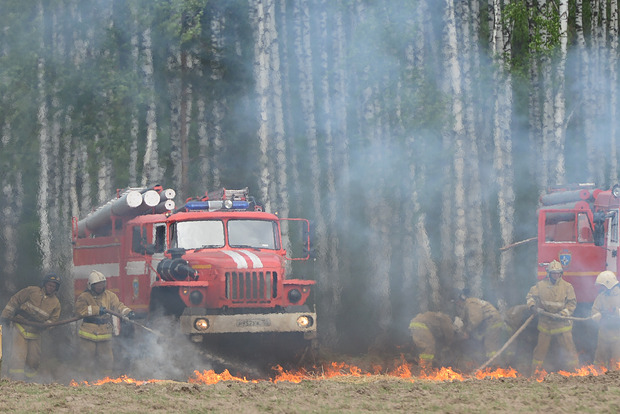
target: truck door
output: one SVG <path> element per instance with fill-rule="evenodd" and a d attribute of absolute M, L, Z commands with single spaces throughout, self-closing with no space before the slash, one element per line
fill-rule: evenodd
<path fill-rule="evenodd" d="M 610 213 L 611 216 L 608 220 L 607 227 L 608 231 L 607 238 L 607 251 L 606 266 L 607 270 L 610 270 L 617 274 L 618 264 L 619 233 L 618 224 L 618 210 L 612 210 Z"/>

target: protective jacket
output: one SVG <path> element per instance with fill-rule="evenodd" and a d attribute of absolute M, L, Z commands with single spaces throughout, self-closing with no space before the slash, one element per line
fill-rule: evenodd
<path fill-rule="evenodd" d="M 16 293 L 8 302 L 1 315 L 2 318 L 13 319 L 15 327 L 25 339 L 40 339 L 41 328 L 26 324 L 29 322 L 42 323 L 48 323 L 58 321 L 61 311 L 61 306 L 56 294 L 46 295 L 43 287 L 35 286 L 31 286 L 23 289 Z"/>
<path fill-rule="evenodd" d="M 599 330 L 599 336 L 601 333 L 614 332 L 620 332 L 620 285 L 615 285 L 612 289 L 606 290 L 599 294 L 595 300 L 592 309 L 592 315 L 595 316 L 600 312 Z"/>
<path fill-rule="evenodd" d="M 532 359 L 532 374 L 542 369 L 544 361 L 549 350 L 553 347 L 555 353 L 563 356 L 564 369 L 571 371 L 578 366 L 579 360 L 572 336 L 572 320 L 557 318 L 539 313 L 538 329 L 539 333 L 536 347 L 534 349 Z M 531 288 L 526 297 L 526 304 L 530 307 L 536 306 L 546 312 L 566 317 L 572 315 L 576 307 L 576 298 L 573 286 L 559 277 L 554 284 L 548 277 L 539 282 Z"/>
<path fill-rule="evenodd" d="M 409 327 L 415 345 L 419 353 L 419 357 L 422 361 L 431 362 L 434 360 L 436 352 L 449 345 L 453 342 L 455 333 L 455 328 L 449 316 L 440 312 L 427 312 L 416 315 L 411 321 Z"/>
<path fill-rule="evenodd" d="M 528 307 L 535 306 L 549 313 L 558 314 L 562 316 L 571 316 L 576 308 L 576 298 L 573 286 L 561 278 L 558 279 L 555 284 L 550 281 L 548 277 L 539 282 L 530 289 L 526 297 L 526 303 Z M 572 320 L 555 318 L 542 314 L 539 315 L 538 330 L 553 335 L 558 333 L 570 331 L 572 328 Z"/>
<path fill-rule="evenodd" d="M 595 363 L 601 365 L 605 365 L 610 362 L 620 362 L 620 285 L 615 285 L 610 289 L 604 291 L 598 295 L 594 302 L 592 309 L 592 314 L 595 320 L 599 321 L 598 341 L 595 356 Z"/>
<path fill-rule="evenodd" d="M 471 297 L 465 299 L 464 303 L 460 310 L 459 315 L 463 321 L 464 325 L 464 330 L 470 335 L 480 339 L 487 333 L 493 330 L 498 329 L 506 330 L 506 327 L 500 314 L 494 306 L 488 302 L 480 299 Z"/>
<path fill-rule="evenodd" d="M 497 309 L 489 302 L 473 297 L 468 297 L 458 305 L 459 317 L 463 320 L 464 330 L 472 340 L 481 342 L 485 358 L 490 358 L 498 351 L 510 336 L 510 329 L 506 324 Z M 501 365 L 503 360 L 495 362 Z"/>
<path fill-rule="evenodd" d="M 99 315 L 101 307 L 105 308 L 125 316 L 132 310 L 122 303 L 116 294 L 106 289 L 102 294 L 97 295 L 90 290 L 87 290 L 79 295 L 76 301 L 75 310 L 77 316 L 85 316 L 82 324 L 78 332 L 79 337 L 92 341 L 106 341 L 111 339 L 113 331 L 112 318 L 110 314 Z"/>

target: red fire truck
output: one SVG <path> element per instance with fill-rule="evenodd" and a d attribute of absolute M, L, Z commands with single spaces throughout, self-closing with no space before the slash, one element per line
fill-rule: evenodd
<path fill-rule="evenodd" d="M 563 278 L 574 286 L 577 302 L 575 316 L 586 318 L 590 316 L 592 305 L 600 290 L 594 283 L 600 271 L 610 270 L 617 274 L 620 258 L 618 254 L 620 245 L 618 224 L 620 208 L 620 185 L 614 185 L 611 189 L 605 190 L 597 188 L 594 184 L 578 184 L 551 188 L 540 198 L 540 206 L 538 212 L 538 279 L 546 278 L 546 265 L 554 259 L 560 261 L 563 267 Z M 573 336 L 583 364 L 591 362 L 594 354 L 598 329 L 597 323 L 587 320 L 575 322 Z"/>
<path fill-rule="evenodd" d="M 540 198 L 541 205 L 539 209 L 538 220 L 538 279 L 546 277 L 545 266 L 555 258 L 560 261 L 564 269 L 564 279 L 571 283 L 574 287 L 578 303 L 591 305 L 598 293 L 598 289 L 594 283 L 597 276 L 603 270 L 618 271 L 620 258 L 618 254 L 619 243 L 618 218 L 620 207 L 620 186 L 616 185 L 610 190 L 597 189 L 593 184 L 580 184 L 576 185 L 552 188 Z"/>
<path fill-rule="evenodd" d="M 310 257 L 289 258 L 283 244 L 281 229 L 290 220 L 302 225 L 305 253 L 310 252 L 310 225 L 306 219 L 285 219 L 264 211 L 249 195 L 247 189 L 237 190 L 223 189 L 199 198 L 189 200 L 177 209 L 173 200 L 176 192 L 156 186 L 151 188 L 132 188 L 118 192 L 116 197 L 81 220 L 74 218 L 72 226 L 74 287 L 76 296 L 85 290 L 88 276 L 93 269 L 103 272 L 107 277 L 108 287 L 139 316 L 146 317 L 158 313 L 178 318 L 180 329 L 195 342 L 200 342 L 208 335 L 254 333 L 290 333 L 308 340 L 315 339 L 317 331 L 317 315 L 306 304 L 315 281 L 289 278 L 286 272 L 285 260 L 304 260 Z"/>

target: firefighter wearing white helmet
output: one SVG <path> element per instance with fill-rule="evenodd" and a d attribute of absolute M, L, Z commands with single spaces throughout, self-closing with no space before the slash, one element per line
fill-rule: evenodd
<path fill-rule="evenodd" d="M 598 341 L 593 363 L 610 368 L 617 368 L 617 363 L 620 362 L 620 287 L 616 275 L 611 271 L 607 270 L 600 273 L 597 277 L 595 283 L 600 286 L 602 290 L 596 298 L 592 308 L 592 318 L 599 323 Z"/>
<path fill-rule="evenodd" d="M 568 319 L 573 313 L 576 307 L 576 298 L 573 286 L 562 278 L 563 268 L 559 261 L 553 260 L 547 267 L 547 277 L 539 281 L 529 291 L 526 297 L 526 303 L 532 312 L 539 312 L 538 325 L 538 342 L 533 352 L 532 363 L 532 374 L 542 369 L 543 363 L 552 344 L 555 352 L 559 354 L 564 365 L 563 369 L 571 371 L 577 368 L 579 361 L 572 335 L 572 320 Z M 559 315 L 555 317 L 548 314 Z"/>
<path fill-rule="evenodd" d="M 77 297 L 75 307 L 76 315 L 84 318 L 78 332 L 81 364 L 86 376 L 94 378 L 111 375 L 114 362 L 112 341 L 113 337 L 113 329 L 112 316 L 108 311 L 114 312 L 133 319 L 134 315 L 133 311 L 121 302 L 116 294 L 106 289 L 107 280 L 104 274 L 94 269 L 88 277 L 87 289 Z"/>

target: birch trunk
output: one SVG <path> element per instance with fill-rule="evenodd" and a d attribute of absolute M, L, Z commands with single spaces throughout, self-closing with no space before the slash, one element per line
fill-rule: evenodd
<path fill-rule="evenodd" d="M 560 28 L 560 54 L 556 74 L 554 106 L 554 150 L 556 157 L 556 161 L 554 171 L 555 182 L 558 183 L 564 182 L 565 172 L 565 159 L 564 155 L 565 137 L 565 123 L 566 119 L 565 110 L 565 97 L 564 93 L 565 81 L 565 71 L 567 51 L 567 32 L 568 10 L 568 0 L 559 0 L 559 6 Z"/>
<path fill-rule="evenodd" d="M 151 29 L 147 28 L 143 34 L 143 45 L 144 55 L 142 73 L 147 96 L 146 133 L 146 146 L 144 158 L 141 185 L 144 186 L 156 184 L 160 181 L 161 175 L 161 170 L 159 166 L 158 157 L 157 127 L 156 116 L 156 109 L 154 85 L 153 74 L 154 69 L 153 64 L 151 33 Z"/>
<path fill-rule="evenodd" d="M 309 166 L 310 175 L 309 177 L 312 212 L 316 223 L 315 240 L 317 259 L 317 266 L 316 270 L 319 295 L 326 298 L 330 297 L 331 283 L 330 277 L 331 271 L 325 266 L 328 255 L 327 236 L 326 224 L 322 212 L 322 202 L 323 198 L 321 190 L 322 183 L 321 174 L 321 166 L 318 151 L 318 143 L 317 124 L 315 116 L 314 77 L 313 69 L 309 6 L 306 2 L 294 3 L 293 9 L 294 27 L 294 51 L 299 69 L 299 89 L 304 130 L 307 141 L 307 151 L 305 158 Z M 323 329 L 327 332 L 333 332 L 334 328 L 329 325 L 335 323 L 333 316 L 337 310 L 332 307 L 328 300 L 321 301 L 319 311 L 324 317 Z M 329 343 L 335 339 L 326 336 L 324 340 Z"/>
<path fill-rule="evenodd" d="M 50 133 L 50 126 L 48 118 L 47 91 L 47 86 L 45 77 L 46 63 L 44 57 L 38 57 L 37 72 L 38 82 L 37 86 L 38 96 L 38 112 L 37 116 L 39 149 L 39 172 L 37 206 L 37 210 L 40 223 L 38 244 L 41 255 L 41 266 L 43 271 L 47 271 L 51 269 L 52 263 L 51 240 L 51 230 L 48 209 L 49 203 Z M 44 31 L 43 26 L 44 13 L 42 1 L 38 2 L 38 19 L 41 31 L 40 50 L 42 54 L 45 49 L 43 35 Z"/>
<path fill-rule="evenodd" d="M 513 176 L 511 130 L 510 126 L 512 105 L 512 79 L 509 71 L 505 69 L 507 64 L 505 60 L 509 60 L 511 56 L 510 41 L 510 34 L 507 27 L 503 23 L 501 12 L 501 4 L 499 0 L 495 0 L 494 4 L 496 37 L 493 46 L 496 63 L 495 82 L 496 90 L 495 94 L 494 129 L 494 167 L 497 180 L 499 224 L 502 244 L 506 245 L 514 241 L 514 180 Z M 507 278 L 507 273 L 511 269 L 514 256 L 513 251 L 506 251 L 501 254 L 497 286 L 504 286 Z M 503 297 L 500 293 L 500 307 L 504 308 L 505 302 Z"/>
<path fill-rule="evenodd" d="M 610 101 L 609 110 L 611 115 L 611 119 L 617 119 L 618 109 L 618 43 L 619 39 L 618 32 L 618 0 L 611 0 L 610 5 L 610 35 L 609 39 L 610 43 L 609 52 L 610 87 L 609 91 L 610 95 Z M 608 155 L 609 161 L 609 170 L 607 176 L 608 181 L 611 185 L 618 179 L 619 169 L 618 171 L 617 134 L 617 125 L 612 121 L 609 134 L 609 151 Z"/>
<path fill-rule="evenodd" d="M 464 145 L 466 149 L 465 162 L 465 169 L 467 173 L 464 183 L 467 190 L 465 204 L 466 228 L 468 241 L 465 245 L 465 254 L 468 259 L 465 264 L 465 272 L 471 292 L 474 296 L 483 297 L 482 289 L 484 264 L 483 257 L 483 231 L 484 227 L 482 215 L 483 211 L 482 204 L 482 195 L 479 168 L 480 162 L 475 124 L 472 70 L 471 69 L 473 58 L 472 53 L 473 45 L 477 38 L 473 39 L 471 34 L 475 33 L 476 27 L 470 28 L 471 11 L 467 2 L 460 2 L 457 27 L 461 28 L 461 40 L 462 82 L 464 107 L 463 118 L 465 132 Z"/>
<path fill-rule="evenodd" d="M 172 75 L 168 81 L 168 89 L 170 98 L 169 102 L 170 110 L 170 152 L 172 183 L 179 195 L 179 199 L 183 200 L 187 198 L 188 194 L 183 187 L 183 175 L 182 168 L 183 160 L 181 140 L 182 130 L 182 110 L 183 90 L 181 55 L 178 45 L 174 45 L 170 51 L 170 55 L 168 59 L 167 68 Z"/>
<path fill-rule="evenodd" d="M 453 155 L 452 162 L 452 176 L 450 185 L 454 190 L 454 196 L 449 202 L 455 207 L 449 207 L 446 211 L 442 211 L 445 220 L 442 224 L 442 234 L 454 241 L 448 244 L 446 239 L 442 239 L 442 246 L 446 254 L 443 259 L 444 263 L 450 263 L 451 272 L 444 275 L 450 275 L 450 280 L 443 281 L 447 285 L 451 284 L 461 288 L 465 286 L 465 250 L 466 232 L 464 179 L 465 157 L 464 140 L 465 136 L 463 97 L 461 87 L 462 77 L 458 59 L 458 47 L 456 31 L 455 12 L 453 1 L 447 1 L 444 16 L 444 46 L 443 57 L 446 70 L 445 88 L 452 101 L 451 110 L 453 125 L 451 131 L 445 131 L 445 142 L 450 148 Z"/>
<path fill-rule="evenodd" d="M 130 130 L 130 140 L 129 167 L 129 186 L 134 187 L 138 186 L 138 143 L 139 125 L 137 109 L 137 102 L 134 102 L 131 109 Z M 140 56 L 139 43 L 139 30 L 137 16 L 137 11 L 134 7 L 132 2 L 129 2 L 128 5 L 131 15 L 134 16 L 131 31 L 131 38 L 130 42 L 131 46 L 131 71 L 137 75 L 139 72 L 139 60 Z"/>

